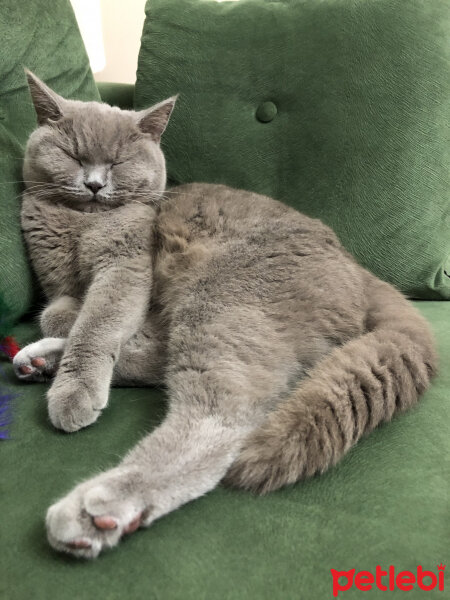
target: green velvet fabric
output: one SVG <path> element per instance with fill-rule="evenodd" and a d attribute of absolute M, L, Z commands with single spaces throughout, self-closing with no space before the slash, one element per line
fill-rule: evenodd
<path fill-rule="evenodd" d="M 2 0 L 0 11 L 0 209 L 0 296 L 7 309 L 0 317 L 13 320 L 22 315 L 30 305 L 33 293 L 31 275 L 21 238 L 19 220 L 23 149 L 30 133 L 36 126 L 36 118 L 29 93 L 23 68 L 28 67 L 58 92 L 67 97 L 85 100 L 98 100 L 99 96 L 93 78 L 83 44 L 69 0 L 34 0 L 26 4 L 13 0 Z"/>
<path fill-rule="evenodd" d="M 31 303 L 33 292 L 31 271 L 29 267 L 20 227 L 20 194 L 22 190 L 22 164 L 23 148 L 5 126 L 4 121 L 0 120 L 0 328 L 7 330 L 11 323 L 25 312 Z M 0 95 L 0 111 L 2 100 Z"/>
<path fill-rule="evenodd" d="M 179 100 L 163 139 L 170 178 L 176 182 L 199 181 L 220 182 L 261 192 L 286 202 L 332 226 L 345 245 L 363 265 L 414 298 L 450 298 L 450 232 L 449 165 L 450 83 L 448 72 L 450 29 L 450 12 L 448 0 L 245 0 L 221 2 L 214 0 L 149 0 L 138 66 L 134 105 L 138 110 L 179 92 Z"/>
<path fill-rule="evenodd" d="M 134 105 L 134 85 L 130 84 L 111 82 L 97 82 L 97 87 L 101 97 L 101 100 L 113 106 L 117 106 L 123 109 L 127 109 L 132 110 Z"/>
<path fill-rule="evenodd" d="M 381 427 L 361 442 L 334 468 L 325 474 L 264 497 L 220 488 L 185 506 L 124 540 L 121 546 L 100 556 L 96 561 L 87 563 L 55 553 L 45 541 L 44 519 L 47 506 L 81 480 L 115 464 L 120 456 L 161 420 L 165 412 L 164 393 L 153 389 L 113 389 L 110 405 L 95 425 L 72 435 L 54 431 L 48 421 L 44 395 L 47 387 L 40 384 L 21 384 L 14 381 L 10 365 L 2 365 L 2 386 L 5 382 L 19 394 L 15 402 L 15 422 L 11 428 L 12 439 L 1 443 L 0 538 L 3 550 L 0 565 L 0 597 L 9 600 L 135 599 L 150 600 L 323 600 L 333 597 L 330 569 L 374 571 L 377 564 L 416 571 L 418 565 L 436 572 L 436 565 L 449 560 L 450 434 L 450 370 L 446 367 L 450 360 L 450 302 L 417 302 L 419 309 L 432 323 L 439 346 L 442 370 L 416 409 Z M 37 334 L 36 329 L 22 325 L 16 332 L 21 343 L 30 342 Z M 404 591 L 382 593 L 374 589 L 367 598 L 404 598 Z M 419 600 L 435 596 L 416 588 L 406 597 Z M 354 588 L 338 597 L 359 600 L 362 593 Z"/>

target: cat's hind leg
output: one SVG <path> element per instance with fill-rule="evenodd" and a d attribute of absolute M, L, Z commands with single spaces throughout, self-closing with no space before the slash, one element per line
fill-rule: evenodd
<path fill-rule="evenodd" d="M 222 417 L 195 410 L 189 411 L 178 406 L 173 408 L 163 424 L 134 448 L 119 466 L 78 485 L 65 497 L 49 508 L 46 519 L 48 540 L 55 549 L 82 557 L 93 558 L 103 549 L 115 546 L 124 535 L 151 524 L 154 520 L 213 489 L 223 477 L 237 455 L 243 440 L 250 430 L 243 425 L 227 423 Z"/>
<path fill-rule="evenodd" d="M 61 296 L 52 302 L 45 308 L 40 317 L 40 325 L 45 338 L 30 344 L 23 348 L 13 359 L 13 364 L 16 375 L 21 381 L 36 382 L 48 381 L 55 375 L 65 347 L 67 337 L 77 317 L 80 306 L 80 301 L 70 296 Z"/>
<path fill-rule="evenodd" d="M 15 373 L 20 380 L 31 382 L 42 382 L 47 381 L 55 375 L 57 368 L 65 347 L 66 339 L 49 337 L 30 344 L 17 353 L 13 360 L 13 365 Z"/>
<path fill-rule="evenodd" d="M 40 317 L 40 323 L 41 329 L 45 337 L 52 337 L 67 338 L 78 315 L 81 307 L 81 302 L 77 299 L 70 296 L 61 296 L 53 301 L 45 308 Z"/>
<path fill-rule="evenodd" d="M 243 324 L 237 331 L 235 324 L 226 331 L 215 323 L 205 327 L 197 326 L 189 331 L 182 327 L 172 335 L 167 381 L 170 408 L 165 421 L 133 449 L 117 467 L 76 486 L 69 494 L 50 508 L 47 515 L 48 540 L 56 549 L 82 557 L 96 557 L 102 549 L 115 546 L 123 535 L 143 526 L 148 526 L 156 519 L 215 488 L 236 458 L 245 439 L 263 420 L 269 407 L 288 387 L 287 355 L 278 354 L 279 361 L 274 360 L 272 347 L 264 342 L 268 334 L 259 323 L 259 332 L 250 321 L 247 331 Z M 235 321 L 237 310 L 228 318 Z"/>

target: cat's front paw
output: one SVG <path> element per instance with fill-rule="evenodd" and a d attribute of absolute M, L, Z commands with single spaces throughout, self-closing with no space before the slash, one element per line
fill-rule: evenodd
<path fill-rule="evenodd" d="M 40 382 L 47 381 L 55 375 L 62 355 L 64 350 L 66 340 L 63 338 L 45 338 L 36 342 L 29 344 L 17 353 L 13 360 L 13 366 L 17 377 L 21 380 L 31 382 Z"/>
<path fill-rule="evenodd" d="M 55 549 L 72 554 L 78 557 L 94 558 L 105 548 L 110 548 L 116 545 L 124 534 L 132 533 L 143 524 L 150 511 L 144 504 L 142 497 L 142 481 L 139 473 L 131 469 L 118 467 L 77 486 L 65 497 L 49 508 L 46 519 L 48 541 Z"/>
<path fill-rule="evenodd" d="M 54 426 L 58 429 L 68 432 L 73 432 L 85 427 L 95 422 L 100 415 L 103 408 L 106 406 L 108 397 L 105 393 L 100 393 L 94 388 L 81 382 L 71 379 L 67 381 L 65 379 L 61 381 L 57 378 L 54 384 L 47 393 L 49 418 Z"/>

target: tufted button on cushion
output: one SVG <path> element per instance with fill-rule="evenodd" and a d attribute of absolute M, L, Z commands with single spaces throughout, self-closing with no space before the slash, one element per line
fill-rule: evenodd
<path fill-rule="evenodd" d="M 264 123 L 272 121 L 277 114 L 277 107 L 274 103 L 270 101 L 262 102 L 258 107 L 256 111 L 256 117 L 259 121 Z"/>

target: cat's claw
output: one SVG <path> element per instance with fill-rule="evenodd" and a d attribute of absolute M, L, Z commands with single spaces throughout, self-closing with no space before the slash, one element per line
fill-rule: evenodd
<path fill-rule="evenodd" d="M 72 554 L 77 557 L 94 558 L 104 549 L 114 547 L 124 534 L 130 534 L 146 523 L 145 519 L 149 511 L 145 510 L 139 495 L 130 497 L 126 492 L 135 488 L 136 472 L 119 467 L 92 479 L 77 486 L 64 498 L 49 508 L 46 520 L 48 540 L 55 549 Z"/>
<path fill-rule="evenodd" d="M 23 381 L 34 382 L 42 382 L 47 381 L 55 375 L 60 360 L 64 349 L 65 339 L 61 338 L 45 338 L 27 346 L 17 353 L 13 360 L 13 367 L 18 378 Z"/>

